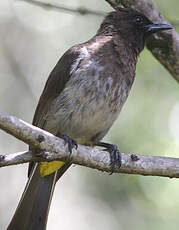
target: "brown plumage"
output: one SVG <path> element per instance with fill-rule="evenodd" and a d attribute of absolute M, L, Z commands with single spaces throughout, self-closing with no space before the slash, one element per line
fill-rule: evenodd
<path fill-rule="evenodd" d="M 150 34 L 159 30 L 170 29 L 169 25 L 158 25 L 154 24 L 143 15 L 135 11 L 126 9 L 121 9 L 111 13 L 106 17 L 96 35 L 89 41 L 79 45 L 76 45 L 67 51 L 61 58 L 50 75 L 40 98 L 33 120 L 33 124 L 63 138 L 67 142 L 70 151 L 77 143 L 88 145 L 99 145 L 107 148 L 111 155 L 112 171 L 120 165 L 120 155 L 115 146 L 100 142 L 117 118 L 127 98 L 134 80 L 137 57 L 144 47 L 145 41 Z M 41 230 L 45 229 L 51 199 L 55 183 L 70 165 L 70 163 L 66 163 L 56 172 L 44 177 L 40 176 L 38 164 L 30 166 L 29 180 L 16 212 L 7 230 L 25 229 L 23 230 Z"/>

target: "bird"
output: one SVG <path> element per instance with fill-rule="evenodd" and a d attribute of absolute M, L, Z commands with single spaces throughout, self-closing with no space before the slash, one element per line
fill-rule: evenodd
<path fill-rule="evenodd" d="M 115 11 L 109 13 L 104 19 L 95 35 L 88 41 L 74 46 L 67 50 L 58 62 L 50 74 L 40 98 L 36 109 L 32 124 L 49 132 L 63 139 L 70 153 L 73 148 L 77 148 L 79 144 L 91 146 L 102 146 L 109 152 L 111 159 L 111 172 L 113 173 L 117 167 L 121 167 L 121 158 L 120 153 L 116 145 L 105 143 L 101 141 L 118 117 L 123 106 L 128 96 L 135 78 L 135 73 L 138 56 L 144 48 L 146 39 L 152 34 L 159 31 L 172 29 L 171 25 L 163 24 L 155 24 L 140 12 L 131 9 L 118 7 Z M 72 162 L 51 161 L 53 162 L 30 163 L 27 183 L 19 204 L 11 221 L 7 229 L 11 230 L 46 230 L 48 215 L 53 194 L 56 183 L 63 174 L 70 166 Z M 30 147 L 34 154 L 38 154 L 38 150 L 34 149 Z"/>

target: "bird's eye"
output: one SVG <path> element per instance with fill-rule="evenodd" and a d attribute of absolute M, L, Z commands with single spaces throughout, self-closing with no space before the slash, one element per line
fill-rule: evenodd
<path fill-rule="evenodd" d="M 137 15 L 134 19 L 134 21 L 135 23 L 141 25 L 139 24 L 143 24 L 143 20 L 142 17 L 138 16 Z"/>

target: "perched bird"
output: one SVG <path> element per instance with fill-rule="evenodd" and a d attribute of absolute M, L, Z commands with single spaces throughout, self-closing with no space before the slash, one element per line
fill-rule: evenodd
<path fill-rule="evenodd" d="M 136 11 L 123 8 L 121 8 L 108 14 L 103 21 L 96 35 L 87 42 L 74 46 L 67 51 L 60 59 L 51 73 L 47 81 L 36 110 L 32 124 L 52 133 L 64 139 L 65 143 L 67 144 L 70 152 L 73 147 L 77 147 L 77 143 L 85 145 L 97 145 L 105 147 L 111 156 L 111 170 L 114 171 L 116 167 L 121 167 L 120 154 L 115 145 L 100 142 L 117 118 L 127 98 L 134 80 L 137 60 L 139 53 L 143 50 L 146 38 L 153 33 L 163 30 L 171 29 L 171 26 L 164 24 L 153 24 L 147 17 Z M 66 162 L 53 161 L 49 163 L 47 162 L 30 164 L 29 171 L 29 178 L 25 189 L 19 204 L 12 220 L 7 230 L 42 230 L 46 229 L 47 218 L 54 189 L 56 182 L 72 163 Z"/>

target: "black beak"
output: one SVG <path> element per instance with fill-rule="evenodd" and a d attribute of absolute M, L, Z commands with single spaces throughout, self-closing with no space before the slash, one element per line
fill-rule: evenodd
<path fill-rule="evenodd" d="M 151 33 L 150 34 L 158 32 L 158 31 L 167 30 L 173 29 L 170 25 L 166 24 L 150 24 L 144 27 L 146 29 L 147 33 Z"/>

